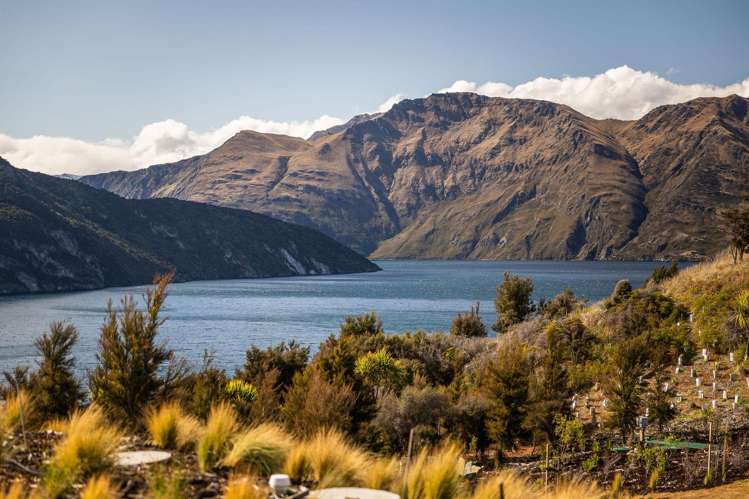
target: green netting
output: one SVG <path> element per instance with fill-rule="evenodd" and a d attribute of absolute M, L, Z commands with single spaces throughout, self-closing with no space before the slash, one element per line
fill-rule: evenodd
<path fill-rule="evenodd" d="M 660 447 L 666 449 L 705 449 L 707 446 L 707 444 L 696 442 L 685 441 L 667 440 L 647 440 L 645 445 Z"/>
<path fill-rule="evenodd" d="M 707 448 L 707 444 L 696 442 L 668 440 L 661 440 L 647 439 L 645 445 L 650 446 L 659 447 L 667 450 L 690 449 L 698 450 Z M 612 447 L 612 451 L 617 452 L 629 452 L 631 449 L 625 446 L 618 446 L 616 447 Z"/>

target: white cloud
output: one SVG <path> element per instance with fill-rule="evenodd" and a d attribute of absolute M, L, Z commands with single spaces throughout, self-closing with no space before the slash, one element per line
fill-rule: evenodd
<path fill-rule="evenodd" d="M 0 155 L 16 166 L 52 174 L 68 173 L 85 174 L 121 169 L 132 170 L 159 163 L 170 162 L 210 151 L 241 130 L 253 130 L 261 132 L 307 137 L 315 131 L 343 123 L 341 119 L 325 115 L 313 120 L 293 122 L 277 122 L 242 116 L 214 130 L 202 133 L 190 129 L 186 124 L 169 119 L 144 126 L 138 135 L 129 140 L 111 139 L 93 143 L 65 137 L 36 136 L 29 138 L 16 138 L 0 134 Z M 725 96 L 734 93 L 749 97 L 749 77 L 742 82 L 721 87 L 707 84 L 695 84 L 687 85 L 675 83 L 655 73 L 638 71 L 627 66 L 622 66 L 594 76 L 567 76 L 558 79 L 541 77 L 515 86 L 500 82 L 479 83 L 461 80 L 437 92 L 474 92 L 490 96 L 540 99 L 566 104 L 587 115 L 597 118 L 637 119 L 658 105 L 682 102 L 698 97 L 713 96 Z M 389 98 L 377 108 L 377 112 L 385 112 L 405 97 L 400 93 Z"/>
<path fill-rule="evenodd" d="M 657 106 L 682 102 L 698 97 L 723 96 L 734 94 L 749 96 L 749 77 L 740 83 L 733 84 L 722 87 L 708 84 L 691 84 L 687 85 L 675 83 L 655 73 L 638 71 L 627 66 L 622 66 L 591 77 L 586 76 L 574 77 L 568 76 L 558 79 L 540 77 L 528 82 L 513 86 L 500 82 L 488 82 L 480 84 L 463 80 L 456 81 L 449 87 L 439 90 L 438 93 L 453 92 L 474 92 L 488 96 L 514 98 L 530 98 L 550 101 L 568 105 L 582 113 L 595 118 L 637 119 Z"/>
<path fill-rule="evenodd" d="M 63 137 L 38 136 L 18 139 L 0 133 L 0 155 L 15 166 L 51 174 L 67 173 L 81 175 L 116 170 L 133 170 L 155 164 L 171 162 L 207 152 L 217 147 L 241 130 L 254 130 L 260 132 L 306 137 L 317 131 L 343 123 L 341 119 L 325 115 L 313 120 L 294 122 L 275 122 L 244 116 L 231 121 L 217 129 L 203 133 L 193 131 L 186 124 L 170 119 L 146 125 L 132 140 L 109 139 L 99 142 L 89 142 Z"/>
<path fill-rule="evenodd" d="M 384 113 L 390 110 L 392 106 L 405 99 L 406 97 L 401 94 L 397 94 L 390 97 L 377 107 L 376 113 Z"/>

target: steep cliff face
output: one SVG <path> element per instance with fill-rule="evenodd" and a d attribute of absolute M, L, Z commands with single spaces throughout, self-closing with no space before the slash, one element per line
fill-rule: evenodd
<path fill-rule="evenodd" d="M 176 269 L 176 280 L 239 278 L 373 271 L 376 266 L 351 250 L 314 230 L 245 211 L 171 199 L 129 200 L 77 182 L 16 169 L 0 157 L 0 294 L 88 289 L 150 282 L 155 273 Z"/>
<path fill-rule="evenodd" d="M 403 101 L 384 114 L 358 117 L 308 141 L 243 131 L 209 154 L 170 165 L 161 165 L 131 173 L 117 172 L 85 177 L 81 181 L 130 197 L 177 197 L 254 210 L 313 227 L 360 251 L 381 258 L 466 258 L 489 259 L 565 258 L 655 258 L 696 257 L 717 251 L 726 243 L 716 225 L 716 209 L 736 202 L 746 184 L 747 158 L 747 100 L 742 98 L 699 99 L 683 104 L 658 108 L 636 122 L 591 119 L 565 106 L 542 101 L 492 98 L 471 94 L 437 94 L 427 98 Z"/>

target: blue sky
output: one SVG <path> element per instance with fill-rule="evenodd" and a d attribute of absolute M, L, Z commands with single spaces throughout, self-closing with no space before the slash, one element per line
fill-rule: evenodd
<path fill-rule="evenodd" d="M 325 114 L 343 119 L 358 113 L 372 111 L 392 95 L 416 97 L 450 86 L 457 80 L 502 82 L 514 86 L 540 77 L 593 76 L 624 65 L 642 72 L 653 72 L 676 84 L 706 83 L 723 87 L 749 78 L 749 1 L 693 2 L 689 1 L 471 2 L 357 2 L 353 1 L 177 2 L 27 2 L 0 0 L 0 110 L 0 134 L 17 139 L 40 135 L 75 138 L 95 143 L 111 137 L 131 143 L 145 125 L 171 119 L 201 133 L 216 129 L 239 116 L 278 121 L 313 120 Z"/>

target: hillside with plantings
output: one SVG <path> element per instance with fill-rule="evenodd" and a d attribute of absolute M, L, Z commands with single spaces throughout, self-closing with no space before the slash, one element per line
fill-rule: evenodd
<path fill-rule="evenodd" d="M 292 341 L 264 349 L 248 347 L 245 365 L 232 374 L 216 367 L 208 353 L 201 368 L 191 368 L 158 339 L 170 276 L 158 278 L 140 308 L 131 297 L 109 311 L 102 326 L 97 363 L 84 382 L 76 378 L 73 351 L 78 334 L 72 325 L 54 324 L 37 342 L 39 366 L 7 373 L 1 413 L 0 480 L 22 490 L 54 497 L 271 497 L 269 475 L 288 474 L 293 492 L 341 487 L 362 487 L 392 491 L 404 498 L 497 497 L 501 486 L 505 497 L 621 497 L 648 492 L 677 491 L 718 485 L 745 476 L 749 460 L 749 360 L 749 261 L 741 259 L 743 250 L 734 258 L 729 254 L 680 270 L 676 264 L 659 268 L 639 290 L 621 280 L 607 299 L 591 305 L 567 290 L 547 300 L 532 302 L 533 281 L 508 273 L 496 290 L 497 321 L 488 327 L 482 323 L 476 307 L 456 317 L 449 333 L 408 332 L 389 335 L 375 313 L 349 318 L 315 352 Z M 165 461 L 129 467 L 127 460 L 146 455 L 168 457 Z"/>

